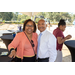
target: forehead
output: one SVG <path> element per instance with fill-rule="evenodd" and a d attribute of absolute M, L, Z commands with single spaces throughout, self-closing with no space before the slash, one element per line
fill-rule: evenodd
<path fill-rule="evenodd" d="M 27 24 L 29 23 L 32 24 L 34 23 L 31 21 L 28 21 Z"/>
<path fill-rule="evenodd" d="M 61 26 L 64 27 L 66 27 L 66 25 Z"/>
<path fill-rule="evenodd" d="M 45 23 L 45 21 L 43 20 L 39 20 L 38 23 Z"/>

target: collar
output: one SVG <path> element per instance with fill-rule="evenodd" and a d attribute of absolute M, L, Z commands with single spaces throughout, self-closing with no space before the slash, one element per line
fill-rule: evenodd
<path fill-rule="evenodd" d="M 59 29 L 60 30 L 58 26 L 57 29 Z"/>
<path fill-rule="evenodd" d="M 47 31 L 46 29 L 42 32 L 39 32 L 43 34 Z"/>

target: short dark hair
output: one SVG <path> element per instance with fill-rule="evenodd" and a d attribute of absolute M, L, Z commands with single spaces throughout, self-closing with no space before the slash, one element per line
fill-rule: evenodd
<path fill-rule="evenodd" d="M 66 25 L 66 23 L 64 19 L 61 19 L 58 24 L 58 28 L 61 24 L 62 26 Z"/>
<path fill-rule="evenodd" d="M 25 31 L 26 24 L 30 21 L 33 22 L 34 26 L 34 31 L 32 32 L 36 32 L 36 23 L 30 19 L 26 20 L 25 19 L 23 27 L 23 31 Z"/>

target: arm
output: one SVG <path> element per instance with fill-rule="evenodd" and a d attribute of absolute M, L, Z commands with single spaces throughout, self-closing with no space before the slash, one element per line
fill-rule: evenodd
<path fill-rule="evenodd" d="M 61 44 L 65 42 L 66 40 L 71 38 L 72 36 L 71 35 L 67 35 L 65 38 L 59 37 L 57 37 L 58 44 Z"/>
<path fill-rule="evenodd" d="M 56 40 L 55 36 L 52 35 L 48 38 L 50 38 L 48 44 L 49 56 L 49 62 L 54 62 L 55 61 L 57 56 L 56 45 Z"/>
<path fill-rule="evenodd" d="M 19 41 L 19 37 L 20 36 L 16 35 L 12 42 L 8 45 L 8 49 L 10 52 L 10 53 L 9 57 L 12 58 L 12 57 L 15 58 L 16 52 L 15 50 L 18 45 L 20 40 Z"/>
<path fill-rule="evenodd" d="M 66 38 L 58 37 L 57 38 L 58 44 L 61 44 L 65 42 Z"/>
<path fill-rule="evenodd" d="M 12 48 L 16 49 L 19 44 L 20 40 L 19 38 L 20 38 L 18 34 L 17 34 L 13 40 L 8 46 L 8 48 L 9 52 L 11 48 Z"/>

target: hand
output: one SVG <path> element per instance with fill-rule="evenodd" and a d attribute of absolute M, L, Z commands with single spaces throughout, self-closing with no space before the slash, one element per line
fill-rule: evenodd
<path fill-rule="evenodd" d="M 69 39 L 73 37 L 71 35 L 67 35 L 66 38 L 67 39 Z"/>
<path fill-rule="evenodd" d="M 13 58 L 11 57 L 15 58 L 16 53 L 15 49 L 14 51 L 13 49 L 8 57 Z"/>

